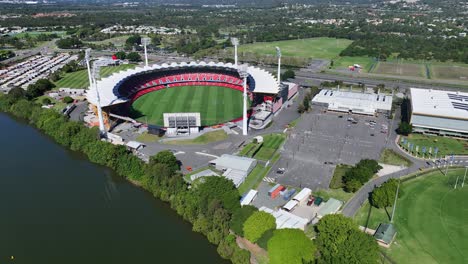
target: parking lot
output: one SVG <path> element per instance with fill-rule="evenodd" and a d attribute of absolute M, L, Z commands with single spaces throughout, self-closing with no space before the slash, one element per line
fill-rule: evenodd
<path fill-rule="evenodd" d="M 267 177 L 275 178 L 277 182 L 288 185 L 300 187 L 307 187 L 313 190 L 328 188 L 336 164 L 344 164 L 353 165 L 363 158 L 378 159 L 387 139 L 389 120 L 383 116 L 378 117 L 351 115 L 344 113 L 323 112 L 323 108 L 314 107 L 314 112 L 304 115 L 295 129 L 291 132 L 282 152 L 282 157 Z M 276 168 L 286 168 L 285 174 L 276 174 Z"/>

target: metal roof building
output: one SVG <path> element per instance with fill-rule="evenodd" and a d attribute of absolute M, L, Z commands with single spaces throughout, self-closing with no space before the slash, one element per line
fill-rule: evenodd
<path fill-rule="evenodd" d="M 410 122 L 413 126 L 413 132 L 451 136 L 464 137 L 468 137 L 468 93 L 434 90 L 411 88 L 411 118 Z"/>
<path fill-rule="evenodd" d="M 235 155 L 223 154 L 222 156 L 216 159 L 211 161 L 210 164 L 214 165 L 217 170 L 224 171 L 223 176 L 233 181 L 236 187 L 239 187 L 244 181 L 247 176 L 253 169 L 257 165 L 257 160 L 249 158 L 236 156 Z"/>
<path fill-rule="evenodd" d="M 318 213 L 318 217 L 321 218 L 329 214 L 333 214 L 337 213 L 343 204 L 343 202 L 335 199 L 334 198 L 330 198 L 327 202 L 325 202 L 319 210 Z"/>
<path fill-rule="evenodd" d="M 350 112 L 358 114 L 370 115 L 374 115 L 379 112 L 383 112 L 386 113 L 391 111 L 392 105 L 392 96 L 384 94 L 358 93 L 358 92 L 323 89 L 311 100 L 314 104 L 327 106 L 329 111 Z"/>
<path fill-rule="evenodd" d="M 306 227 L 309 221 L 309 220 L 298 216 L 283 210 L 281 210 L 275 211 L 269 208 L 263 206 L 258 210 L 266 212 L 274 216 L 276 220 L 276 229 L 293 228 L 298 229 L 305 230 Z"/>

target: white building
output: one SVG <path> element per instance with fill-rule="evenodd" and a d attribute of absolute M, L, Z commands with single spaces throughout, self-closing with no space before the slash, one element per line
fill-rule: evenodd
<path fill-rule="evenodd" d="M 210 164 L 214 165 L 216 169 L 224 172 L 223 176 L 233 181 L 236 187 L 239 187 L 244 181 L 247 176 L 253 169 L 256 166 L 257 162 L 255 159 L 226 154 L 221 155 L 223 156 L 211 161 Z"/>
<path fill-rule="evenodd" d="M 312 100 L 312 104 L 327 106 L 329 111 L 333 111 L 369 115 L 374 115 L 379 112 L 384 113 L 388 113 L 391 111 L 392 103 L 392 96 L 384 94 L 362 93 L 349 91 L 345 91 L 322 89 Z"/>
<path fill-rule="evenodd" d="M 411 88 L 411 118 L 410 122 L 413 127 L 413 132 L 419 133 L 461 137 L 468 138 L 468 93 L 434 90 Z"/>
<path fill-rule="evenodd" d="M 279 229 L 291 228 L 305 230 L 306 227 L 309 221 L 308 219 L 304 218 L 298 216 L 283 210 L 281 210 L 275 211 L 269 208 L 265 207 L 262 207 L 258 210 L 266 212 L 272 215 L 276 220 L 276 228 Z"/>

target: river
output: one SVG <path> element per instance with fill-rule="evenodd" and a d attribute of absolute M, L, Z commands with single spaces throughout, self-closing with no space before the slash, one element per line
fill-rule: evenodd
<path fill-rule="evenodd" d="M 154 198 L 148 193 L 117 176 L 109 169 L 90 163 L 82 155 L 66 150 L 32 127 L 0 112 L 0 263 L 64 264 L 121 263 L 129 264 L 152 263 L 227 263 L 218 256 L 215 248 L 201 235 L 191 231 L 191 225 L 183 221 L 169 206 Z"/>

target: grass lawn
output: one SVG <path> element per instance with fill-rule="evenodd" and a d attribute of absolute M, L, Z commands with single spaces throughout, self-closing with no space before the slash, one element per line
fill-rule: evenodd
<path fill-rule="evenodd" d="M 381 163 L 400 166 L 401 165 L 408 167 L 413 163 L 410 160 L 391 149 L 384 149 L 379 160 L 380 164 Z"/>
<path fill-rule="evenodd" d="M 352 57 L 344 56 L 346 57 L 341 57 L 335 60 L 334 61 L 333 69 L 348 69 L 349 66 L 353 66 L 355 64 L 359 64 L 362 68 L 363 66 L 363 72 L 368 72 L 370 71 L 373 64 L 376 63 L 373 58 L 367 57 Z"/>
<path fill-rule="evenodd" d="M 146 132 L 137 137 L 136 140 L 144 143 L 155 142 L 159 141 L 162 138 L 157 135 L 150 134 Z"/>
<path fill-rule="evenodd" d="M 287 125 L 291 128 L 292 128 L 296 127 L 299 122 L 301 119 L 301 117 L 298 118 L 294 120 Z"/>
<path fill-rule="evenodd" d="M 402 76 L 419 77 L 426 78 L 426 68 L 424 64 L 416 63 L 411 63 L 403 61 L 403 62 L 398 61 L 396 62 L 381 62 L 376 65 L 372 71 L 372 73 L 380 74 L 393 75 Z"/>
<path fill-rule="evenodd" d="M 202 126 L 206 126 L 218 124 L 233 120 L 242 116 L 242 92 L 235 90 L 222 87 L 210 86 L 188 86 L 184 87 L 176 87 L 164 89 L 146 94 L 138 98 L 132 105 L 133 110 L 132 117 L 140 121 L 163 126 L 163 113 L 194 112 L 200 112 L 202 122 Z"/>
<path fill-rule="evenodd" d="M 97 45 L 107 45 L 111 43 L 115 45 L 117 47 L 122 47 L 124 46 L 126 41 L 130 35 L 124 35 L 122 36 L 114 37 L 112 38 L 100 41 L 94 41 L 87 42 L 85 43 L 89 43 Z"/>
<path fill-rule="evenodd" d="M 468 80 L 468 65 L 465 64 L 461 65 L 443 65 L 433 64 L 429 66 L 432 73 L 432 77 L 435 79 L 447 79 L 464 80 Z"/>
<path fill-rule="evenodd" d="M 344 186 L 342 180 L 342 178 L 348 170 L 352 168 L 353 167 L 348 165 L 342 164 L 338 165 L 337 165 L 334 171 L 331 182 L 329 187 L 333 189 L 339 189 L 343 187 Z"/>
<path fill-rule="evenodd" d="M 457 175 L 463 177 L 464 169 L 450 170 L 448 177 L 443 176 L 439 171 L 429 173 L 427 176 L 420 177 L 403 183 L 403 196 L 399 199 L 395 217 L 395 223 L 397 231 L 396 243 L 386 252 L 398 263 L 467 263 L 468 259 L 468 208 L 465 203 L 468 199 L 468 186 L 454 190 L 453 185 Z"/>
<path fill-rule="evenodd" d="M 245 181 L 239 186 L 238 190 L 240 195 L 244 194 L 251 189 L 256 189 L 262 180 L 264 178 L 271 168 L 270 166 L 266 167 L 264 167 L 261 165 L 257 165 L 247 177 Z"/>
<path fill-rule="evenodd" d="M 56 89 L 61 88 L 75 88 L 86 89 L 89 87 L 88 74 L 86 69 L 70 73 L 65 73 L 59 81 L 55 82 Z M 100 74 L 102 78 L 109 76 L 113 73 L 124 70 L 133 68 L 137 65 L 131 64 L 121 64 L 123 65 L 105 67 L 101 68 Z"/>
<path fill-rule="evenodd" d="M 321 189 L 314 192 L 313 193 L 314 196 L 318 196 L 323 198 L 326 201 L 331 198 L 335 198 L 336 199 L 344 202 L 345 203 L 355 194 L 353 193 L 348 193 L 346 192 L 342 189 L 332 189 L 324 190 L 326 189 Z"/>
<path fill-rule="evenodd" d="M 388 215 L 391 215 L 392 207 L 388 207 L 386 212 L 384 208 L 378 208 L 372 207 L 367 200 L 359 210 L 354 217 L 355 222 L 359 225 L 372 229 L 377 230 L 379 223 L 389 223 L 390 219 Z"/>
<path fill-rule="evenodd" d="M 180 140 L 175 140 L 167 141 L 163 142 L 166 144 L 179 145 L 201 145 L 224 140 L 228 138 L 228 136 L 224 130 L 215 130 L 217 131 L 208 132 L 194 139 Z"/>
<path fill-rule="evenodd" d="M 252 152 L 252 150 L 259 144 L 251 142 L 247 144 L 239 153 L 240 156 L 248 156 L 248 154 Z"/>
<path fill-rule="evenodd" d="M 337 57 L 339 53 L 351 44 L 352 40 L 329 38 L 322 37 L 320 38 L 315 38 L 291 40 L 268 42 L 260 42 L 249 44 L 239 46 L 239 52 L 249 52 L 261 55 L 270 55 L 275 56 L 276 52 L 275 48 L 276 46 L 280 47 L 283 56 L 331 59 Z"/>
<path fill-rule="evenodd" d="M 415 146 L 419 146 L 421 152 L 421 149 L 424 145 L 428 150 L 430 146 L 433 149 L 438 146 L 439 151 L 437 155 L 439 157 L 454 154 L 464 155 L 468 154 L 468 140 L 464 140 L 438 136 L 431 136 L 419 134 L 412 134 L 407 138 L 409 142 L 414 143 Z"/>
<path fill-rule="evenodd" d="M 258 151 L 254 157 L 254 158 L 265 161 L 269 160 L 280 146 L 285 141 L 286 137 L 284 134 L 269 134 L 271 135 L 267 135 L 263 136 L 263 144 L 259 151 Z"/>

